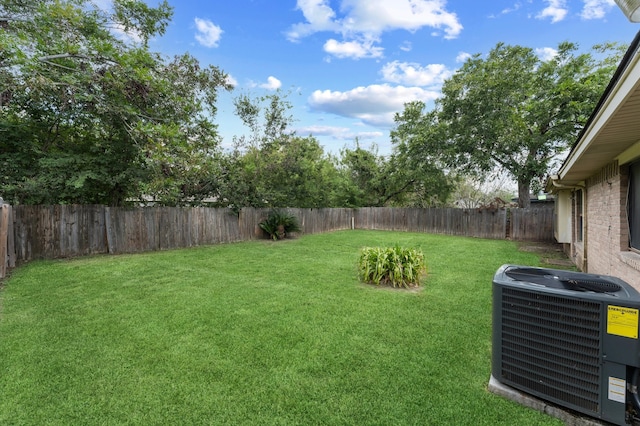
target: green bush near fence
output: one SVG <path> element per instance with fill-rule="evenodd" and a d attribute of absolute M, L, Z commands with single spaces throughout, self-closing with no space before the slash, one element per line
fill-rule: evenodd
<path fill-rule="evenodd" d="M 259 223 L 259 227 L 265 232 L 275 241 L 285 238 L 292 233 L 300 232 L 301 230 L 297 217 L 294 215 L 278 209 L 275 209 L 270 211 L 266 219 Z"/>
<path fill-rule="evenodd" d="M 423 252 L 419 249 L 415 249 L 404 248 L 397 245 L 389 248 L 373 247 L 366 247 L 361 250 L 358 265 L 359 277 L 361 281 L 378 285 L 388 285 L 393 287 L 406 288 L 416 287 L 420 285 L 420 280 L 427 270 Z"/>

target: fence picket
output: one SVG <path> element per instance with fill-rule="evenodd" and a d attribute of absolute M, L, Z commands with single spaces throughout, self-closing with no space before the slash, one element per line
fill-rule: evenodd
<path fill-rule="evenodd" d="M 9 216 L 10 206 L 0 203 L 0 278 L 5 278 L 9 261 L 8 254 L 8 242 L 9 226 L 10 214 Z"/>
<path fill-rule="evenodd" d="M 0 250 L 7 250 L 8 240 L 11 244 L 9 255 L 0 253 L 2 259 L 9 258 L 12 266 L 16 263 L 42 258 L 66 257 L 102 253 L 117 254 L 170 249 L 258 239 L 264 237 L 258 224 L 268 216 L 269 209 L 245 208 L 237 215 L 229 209 L 215 208 L 183 208 L 157 207 L 135 208 L 73 205 L 69 206 L 3 206 L 0 229 Z M 508 235 L 515 240 L 553 241 L 552 209 L 462 209 L 447 208 L 437 209 L 369 207 L 356 209 L 342 208 L 301 209 L 293 208 L 285 210 L 299 219 L 303 233 L 308 234 L 350 229 L 365 229 L 436 233 L 494 239 L 503 239 Z M 510 229 L 507 229 L 507 214 L 510 214 Z M 4 214 L 11 215 L 11 219 L 5 218 Z M 9 224 L 5 231 L 3 223 Z"/>

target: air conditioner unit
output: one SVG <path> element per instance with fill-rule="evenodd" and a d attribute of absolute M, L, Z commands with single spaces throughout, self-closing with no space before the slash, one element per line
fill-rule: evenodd
<path fill-rule="evenodd" d="M 492 376 L 497 381 L 525 393 L 568 409 L 619 425 L 640 424 L 640 398 L 638 394 L 640 383 L 640 346 L 639 333 L 640 293 L 623 281 L 614 277 L 516 265 L 504 265 L 496 273 L 493 280 L 493 335 Z"/>

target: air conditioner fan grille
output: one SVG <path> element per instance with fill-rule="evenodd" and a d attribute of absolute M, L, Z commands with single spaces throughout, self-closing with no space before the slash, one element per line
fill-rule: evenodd
<path fill-rule="evenodd" d="M 601 317 L 600 304 L 592 301 L 568 298 L 517 289 L 502 288 L 502 331 L 501 373 L 504 381 L 543 397 L 583 410 L 598 413 L 600 396 L 600 331 Z"/>

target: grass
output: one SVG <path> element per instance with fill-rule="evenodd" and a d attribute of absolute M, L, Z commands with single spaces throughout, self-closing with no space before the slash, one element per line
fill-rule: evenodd
<path fill-rule="evenodd" d="M 519 251 L 511 242 L 408 233 L 344 231 L 278 242 L 259 241 L 127 256 L 103 256 L 71 260 L 34 262 L 16 270 L 0 292 L 0 425 L 129 424 L 205 424 L 298 425 L 302 424 L 537 425 L 560 425 L 559 421 L 489 393 L 486 389 L 490 373 L 491 331 L 491 281 L 496 269 L 504 263 L 539 265 L 538 255 Z M 356 265 L 360 247 L 398 245 L 423 249 L 429 272 L 423 291 L 414 292 L 379 288 L 358 283 Z"/>

